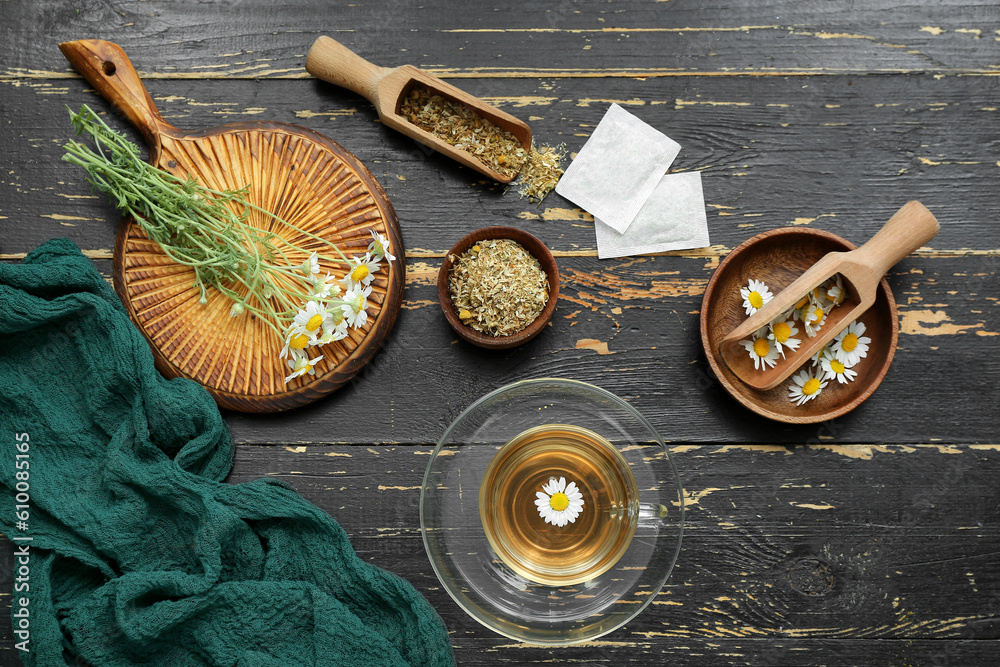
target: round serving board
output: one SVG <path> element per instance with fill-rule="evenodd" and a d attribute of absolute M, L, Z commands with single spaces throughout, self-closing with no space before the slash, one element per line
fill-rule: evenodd
<path fill-rule="evenodd" d="M 163 120 L 124 53 L 114 44 L 91 39 L 59 45 L 73 65 L 142 132 L 150 146 L 150 162 L 177 175 L 194 177 L 207 187 L 219 190 L 247 188 L 246 199 L 305 231 L 335 243 L 348 257 L 365 254 L 373 231 L 386 235 L 398 260 L 376 272 L 368 302 L 368 322 L 360 329 L 350 329 L 348 338 L 308 351 L 324 358 L 315 366 L 315 373 L 284 381 L 290 370 L 279 355 L 283 342 L 269 326 L 248 312 L 235 319 L 229 313 L 232 301 L 210 288 L 207 304 L 201 304 L 192 269 L 174 262 L 129 219 L 119 227 L 114 252 L 114 285 L 131 317 L 150 344 L 158 369 L 168 377 L 187 377 L 204 385 L 221 407 L 248 412 L 276 412 L 304 405 L 333 391 L 351 379 L 376 352 L 393 325 L 402 301 L 405 265 L 401 235 L 393 208 L 373 175 L 355 156 L 331 140 L 306 128 L 286 123 L 256 122 L 227 124 L 199 132 L 180 131 Z M 292 263 L 305 261 L 310 251 L 324 249 L 321 243 L 263 213 L 251 210 L 246 221 L 303 247 L 304 253 L 287 252 Z M 321 273 L 343 277 L 343 264 L 320 262 Z"/>

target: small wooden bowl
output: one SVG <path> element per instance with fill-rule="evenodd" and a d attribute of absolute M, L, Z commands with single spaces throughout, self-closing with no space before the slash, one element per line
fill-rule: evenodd
<path fill-rule="evenodd" d="M 518 228 L 503 226 L 492 226 L 477 230 L 467 235 L 452 247 L 444 259 L 438 277 L 438 298 L 445 316 L 451 326 L 461 338 L 475 345 L 490 349 L 506 349 L 518 346 L 530 340 L 540 333 L 550 320 L 555 309 L 559 290 L 559 278 L 555 260 L 551 252 L 543 242 L 536 237 Z M 544 309 L 532 323 L 517 333 L 506 336 L 493 336 L 476 330 L 462 323 L 452 301 L 448 283 L 449 275 L 452 265 L 451 256 L 458 257 L 480 240 L 509 239 L 520 244 L 533 256 L 538 260 L 549 281 L 549 297 Z"/>
<path fill-rule="evenodd" d="M 836 418 L 854 409 L 872 394 L 887 373 L 895 352 L 899 330 L 896 305 L 887 280 L 882 277 L 874 305 L 858 319 L 866 325 L 866 335 L 872 340 L 866 357 L 853 368 L 859 375 L 845 386 L 832 379 L 818 397 L 799 406 L 789 400 L 788 389 L 791 379 L 770 390 L 762 391 L 751 388 L 740 380 L 723 361 L 718 349 L 721 339 L 746 319 L 739 290 L 752 278 L 762 280 L 775 295 L 828 252 L 854 250 L 854 244 L 830 232 L 806 228 L 781 228 L 765 232 L 749 239 L 733 250 L 720 264 L 707 285 L 700 313 L 701 338 L 708 361 L 720 383 L 735 399 L 754 412 L 774 420 L 796 424 L 816 423 Z M 799 333 L 804 333 L 800 322 Z"/>

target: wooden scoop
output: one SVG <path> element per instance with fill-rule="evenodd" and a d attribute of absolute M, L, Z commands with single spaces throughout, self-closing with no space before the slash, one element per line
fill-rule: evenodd
<path fill-rule="evenodd" d="M 832 252 L 827 254 L 722 340 L 719 345 L 720 356 L 739 379 L 749 386 L 759 390 L 769 390 L 784 381 L 874 303 L 879 282 L 884 274 L 901 259 L 926 243 L 939 232 L 939 224 L 931 212 L 918 201 L 910 201 L 895 213 L 879 232 L 860 248 L 846 252 Z M 837 273 L 841 275 L 847 295 L 842 303 L 832 308 L 818 334 L 811 339 L 803 334 L 798 350 L 786 350 L 784 359 L 779 359 L 773 368 L 755 369 L 753 361 L 740 341 L 751 338 L 754 333 L 791 309 L 806 294 Z"/>
<path fill-rule="evenodd" d="M 499 182 L 508 183 L 515 177 L 502 174 L 492 169 L 467 151 L 457 148 L 410 122 L 399 113 L 402 103 L 413 87 L 420 86 L 447 99 L 461 104 L 515 136 L 525 150 L 530 150 L 532 141 L 531 130 L 524 122 L 411 65 L 405 65 L 391 69 L 377 66 L 362 58 L 338 42 L 326 36 L 320 36 L 311 47 L 306 59 L 306 69 L 313 76 L 348 89 L 368 99 L 374 105 L 383 124 Z"/>

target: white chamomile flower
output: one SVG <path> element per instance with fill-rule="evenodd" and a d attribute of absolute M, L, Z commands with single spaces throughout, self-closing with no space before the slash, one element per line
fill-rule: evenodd
<path fill-rule="evenodd" d="M 833 305 L 839 305 L 846 299 L 846 292 L 844 288 L 841 276 L 838 274 L 827 283 L 825 290 L 825 295 Z"/>
<path fill-rule="evenodd" d="M 750 279 L 747 287 L 740 289 L 740 293 L 743 300 L 743 306 L 747 315 L 752 315 L 765 304 L 774 297 L 767 286 L 762 282 L 754 279 Z"/>
<path fill-rule="evenodd" d="M 535 504 L 541 517 L 548 523 L 562 528 L 568 523 L 573 523 L 582 511 L 585 502 L 581 493 L 574 482 L 567 483 L 565 476 L 558 479 L 551 477 L 548 482 L 542 486 L 543 491 L 536 492 Z"/>
<path fill-rule="evenodd" d="M 286 384 L 292 379 L 306 374 L 315 375 L 315 365 L 323 359 L 323 355 L 310 359 L 306 355 L 300 356 L 296 355 L 293 359 L 289 359 L 286 363 L 293 372 L 284 379 Z"/>
<path fill-rule="evenodd" d="M 830 356 L 829 348 L 827 348 L 828 352 L 821 360 L 821 365 L 822 369 L 825 373 L 824 379 L 829 380 L 836 379 L 839 383 L 846 384 L 856 378 L 857 372 L 848 368 L 840 361 L 834 357 Z"/>
<path fill-rule="evenodd" d="M 348 334 L 348 324 L 341 307 L 335 307 L 329 311 L 331 316 L 324 321 L 323 332 L 318 342 L 319 345 L 323 345 L 346 338 Z"/>
<path fill-rule="evenodd" d="M 369 244 L 368 249 L 369 253 L 376 259 L 380 259 L 383 257 L 390 262 L 395 261 L 396 257 L 389 252 L 390 245 L 388 239 L 383 235 L 371 230 L 373 241 Z"/>
<path fill-rule="evenodd" d="M 823 308 L 811 301 L 804 310 L 801 317 L 807 337 L 815 337 L 826 320 L 827 314 Z"/>
<path fill-rule="evenodd" d="M 351 261 L 355 263 L 340 281 L 345 288 L 349 289 L 353 286 L 359 284 L 367 286 L 373 281 L 374 275 L 380 268 L 379 262 L 372 258 L 371 254 L 367 253 L 362 257 L 354 256 Z"/>
<path fill-rule="evenodd" d="M 827 295 L 827 289 L 825 285 L 819 285 L 810 292 L 809 299 L 812 305 L 822 307 L 825 311 L 833 304 Z"/>
<path fill-rule="evenodd" d="M 325 329 L 324 332 L 317 342 L 318 345 L 326 345 L 330 343 L 345 339 L 348 335 L 348 326 L 346 320 L 343 320 L 340 325 L 328 330 Z"/>
<path fill-rule="evenodd" d="M 338 296 L 341 292 L 341 286 L 337 284 L 337 279 L 328 272 L 325 277 L 321 279 L 318 275 L 312 276 L 313 289 L 311 293 L 319 299 L 323 300 Z"/>
<path fill-rule="evenodd" d="M 329 312 L 317 301 L 309 301 L 304 308 L 297 313 L 293 321 L 293 326 L 298 327 L 301 333 L 304 333 L 311 338 L 315 338 L 320 334 L 318 333 L 324 322 L 329 316 Z"/>
<path fill-rule="evenodd" d="M 303 351 L 309 346 L 313 339 L 303 327 L 292 324 L 286 333 L 284 345 L 280 353 L 280 358 L 285 358 L 290 355 L 303 354 Z"/>
<path fill-rule="evenodd" d="M 789 393 L 789 398 L 791 402 L 801 405 L 817 396 L 828 383 L 821 380 L 815 375 L 808 370 L 802 370 L 792 378 L 794 384 L 788 385 Z"/>
<path fill-rule="evenodd" d="M 784 318 L 769 324 L 769 332 L 767 338 L 772 341 L 780 354 L 784 359 L 784 349 L 796 350 L 800 344 L 800 339 L 793 337 L 798 333 L 798 329 L 795 325 L 794 320 Z"/>
<path fill-rule="evenodd" d="M 760 370 L 766 370 L 765 364 L 769 367 L 774 367 L 779 354 L 779 349 L 777 345 L 772 343 L 764 334 L 762 330 L 753 336 L 753 340 L 744 340 L 740 343 L 746 348 L 754 362 L 755 369 Z"/>
<path fill-rule="evenodd" d="M 367 322 L 367 296 L 369 296 L 372 290 L 371 286 L 364 287 L 360 284 L 356 284 L 349 289 L 343 298 L 344 303 L 341 307 L 345 321 L 351 326 L 355 328 L 361 328 Z"/>
<path fill-rule="evenodd" d="M 793 307 L 791 315 L 792 319 L 796 319 L 803 321 L 806 310 L 810 303 L 810 298 L 811 294 L 808 294 L 801 298 Z"/>
<path fill-rule="evenodd" d="M 308 276 L 320 273 L 320 269 L 317 252 L 313 252 L 305 261 L 300 269 Z"/>
<path fill-rule="evenodd" d="M 830 347 L 837 360 L 844 364 L 847 368 L 851 368 L 858 363 L 861 359 L 866 357 L 869 345 L 873 341 L 864 335 L 866 328 L 863 322 L 854 321 L 838 334 Z"/>

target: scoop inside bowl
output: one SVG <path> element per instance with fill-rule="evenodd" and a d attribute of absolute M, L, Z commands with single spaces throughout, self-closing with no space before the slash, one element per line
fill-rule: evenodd
<path fill-rule="evenodd" d="M 859 375 L 846 385 L 831 379 L 817 397 L 801 405 L 790 402 L 788 389 L 791 379 L 769 390 L 757 390 L 743 383 L 724 362 L 719 353 L 721 340 L 746 319 L 739 290 L 752 279 L 763 281 L 774 294 L 778 293 L 829 252 L 853 250 L 856 246 L 840 237 L 820 229 L 780 228 L 753 237 L 736 248 L 722 261 L 710 280 L 703 299 L 700 317 L 702 340 L 708 362 L 724 388 L 744 406 L 768 418 L 789 423 L 813 423 L 829 420 L 847 413 L 868 398 L 882 381 L 892 361 L 898 340 L 898 322 L 895 302 L 886 278 L 881 279 L 875 304 L 856 319 L 865 324 L 866 334 L 872 340 L 866 356 L 852 369 Z"/>

